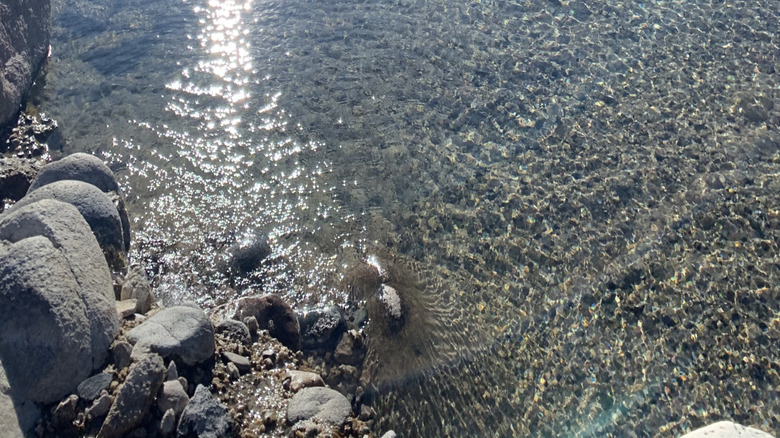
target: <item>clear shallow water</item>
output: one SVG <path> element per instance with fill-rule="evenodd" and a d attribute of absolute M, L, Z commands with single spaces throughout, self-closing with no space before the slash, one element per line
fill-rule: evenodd
<path fill-rule="evenodd" d="M 63 127 L 67 153 L 87 150 L 105 158 L 118 173 L 134 220 L 134 256 L 154 277 L 158 295 L 169 302 L 192 297 L 208 305 L 261 290 L 279 292 L 299 306 L 349 301 L 339 284 L 349 265 L 368 254 L 387 250 L 426 284 L 440 309 L 434 338 L 440 345 L 440 360 L 381 393 L 374 404 L 388 417 L 378 426 L 420 436 L 671 436 L 724 417 L 775 432 L 780 424 L 778 357 L 780 182 L 778 2 L 427 2 L 276 2 L 252 2 L 156 1 L 54 1 L 53 55 L 35 103 Z M 215 269 L 229 244 L 254 231 L 270 234 L 275 261 L 251 278 L 229 281 Z"/>

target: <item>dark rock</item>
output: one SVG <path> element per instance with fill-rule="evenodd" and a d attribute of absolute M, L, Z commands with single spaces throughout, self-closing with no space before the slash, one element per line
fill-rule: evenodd
<path fill-rule="evenodd" d="M 112 375 L 107 373 L 100 373 L 83 381 L 77 388 L 77 393 L 79 397 L 87 401 L 92 401 L 98 398 L 103 390 L 108 388 L 112 380 Z"/>
<path fill-rule="evenodd" d="M 106 438 L 121 437 L 138 427 L 151 406 L 157 393 L 163 382 L 165 375 L 165 368 L 162 358 L 155 354 L 151 354 L 131 365 L 125 382 L 119 389 L 115 402 L 111 408 L 98 434 L 98 438 Z"/>
<path fill-rule="evenodd" d="M 32 160 L 15 157 L 0 157 L 0 213 L 2 213 L 4 201 L 17 201 L 25 195 L 32 181 L 45 164 L 45 161 L 41 159 Z"/>
<path fill-rule="evenodd" d="M 149 351 L 159 354 L 165 358 L 180 360 L 186 365 L 195 365 L 212 357 L 214 352 L 214 332 L 211 322 L 202 310 L 184 306 L 174 306 L 161 311 L 127 333 L 127 338 L 130 343 L 134 344 L 133 355 Z"/>
<path fill-rule="evenodd" d="M 268 243 L 266 235 L 252 235 L 243 239 L 232 246 L 229 250 L 229 261 L 228 266 L 232 274 L 245 275 L 258 268 L 261 264 L 271 253 L 271 249 Z"/>
<path fill-rule="evenodd" d="M 93 419 L 103 416 L 107 414 L 111 406 L 111 398 L 107 392 L 103 392 L 93 403 L 91 406 L 87 408 L 85 412 L 87 416 Z"/>
<path fill-rule="evenodd" d="M 198 385 L 193 396 L 183 412 L 177 430 L 178 438 L 222 438 L 230 435 L 234 429 L 233 422 L 229 415 L 227 408 L 218 402 L 207 388 L 202 385 Z"/>
<path fill-rule="evenodd" d="M 334 359 L 338 364 L 359 365 L 364 359 L 366 350 L 361 335 L 355 330 L 351 330 L 343 334 L 334 352 Z"/>
<path fill-rule="evenodd" d="M 176 424 L 176 415 L 172 409 L 166 410 L 161 419 L 159 429 L 159 434 L 164 437 L 170 436 L 174 432 Z"/>
<path fill-rule="evenodd" d="M 177 417 L 182 413 L 189 400 L 187 393 L 178 380 L 172 380 L 168 381 L 165 381 L 160 389 L 157 399 L 157 405 L 161 413 L 164 413 L 168 410 L 173 410 Z"/>
<path fill-rule="evenodd" d="M 229 362 L 234 364 L 240 373 L 243 374 L 251 370 L 251 364 L 250 360 L 246 357 L 234 353 L 228 352 L 224 352 L 223 355 Z"/>
<path fill-rule="evenodd" d="M 125 249 L 122 224 L 117 210 L 109 197 L 93 185 L 79 181 L 71 180 L 64 180 L 48 184 L 29 193 L 16 204 L 11 211 L 43 199 L 55 199 L 75 206 L 89 225 L 103 251 L 112 255 L 117 254 L 124 254 Z M 108 260 L 110 265 L 113 260 Z"/>
<path fill-rule="evenodd" d="M 249 329 L 245 324 L 240 321 L 233 319 L 224 319 L 217 324 L 215 328 L 215 332 L 247 346 L 252 344 L 252 338 Z"/>
<path fill-rule="evenodd" d="M 122 300 L 136 299 L 135 313 L 145 314 L 150 310 L 155 300 L 150 283 L 143 269 L 139 268 L 131 268 L 124 280 L 121 291 L 120 298 Z"/>
<path fill-rule="evenodd" d="M 270 294 L 263 296 L 255 296 L 245 297 L 238 300 L 236 313 L 233 318 L 240 320 L 249 317 L 255 317 L 261 329 L 266 329 L 274 337 L 279 340 L 282 344 L 295 351 L 300 350 L 301 346 L 300 330 L 297 317 L 289 304 L 276 294 Z"/>
<path fill-rule="evenodd" d="M 327 307 L 306 311 L 298 315 L 301 335 L 301 346 L 303 351 L 332 351 L 341 334 L 345 331 L 346 327 L 344 316 L 340 308 L 336 306 L 327 306 Z"/>
<path fill-rule="evenodd" d="M 71 395 L 57 405 L 52 414 L 51 422 L 54 427 L 60 430 L 65 430 L 72 428 L 72 424 L 77 415 L 76 410 L 79 399 L 78 395 Z"/>
<path fill-rule="evenodd" d="M 20 109 L 22 103 L 28 94 L 36 74 L 48 56 L 51 27 L 50 20 L 51 8 L 49 0 L 4 0 L 0 5 L 0 126 L 6 125 Z"/>
<path fill-rule="evenodd" d="M 351 412 L 351 407 L 349 401 L 341 394 L 335 390 L 323 387 L 312 387 L 302 389 L 291 398 L 288 405 L 287 414 L 288 421 L 293 424 L 299 421 L 310 420 L 318 420 L 339 426 L 343 424 Z"/>

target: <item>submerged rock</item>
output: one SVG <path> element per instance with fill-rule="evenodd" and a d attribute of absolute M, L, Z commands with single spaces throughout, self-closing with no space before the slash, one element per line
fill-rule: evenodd
<path fill-rule="evenodd" d="M 251 235 L 242 239 L 229 248 L 228 253 L 229 257 L 228 268 L 232 274 L 245 275 L 258 268 L 262 263 L 272 253 L 267 237 L 262 233 L 257 235 Z"/>
<path fill-rule="evenodd" d="M 288 405 L 287 418 L 290 423 L 296 423 L 300 421 L 311 420 L 318 420 L 330 423 L 339 426 L 343 424 L 351 412 L 351 407 L 349 401 L 340 393 L 332 389 L 321 387 L 310 387 L 301 390 L 293 396 Z"/>
<path fill-rule="evenodd" d="M 403 383 L 406 379 L 432 371 L 438 367 L 447 365 L 472 345 L 481 346 L 480 342 L 466 337 L 478 335 L 473 331 L 465 330 L 453 312 L 453 305 L 445 301 L 442 286 L 436 276 L 426 276 L 417 265 L 404 261 L 397 255 L 382 252 L 369 256 L 352 266 L 345 274 L 343 288 L 355 302 L 365 301 L 369 320 L 365 333 L 365 343 L 366 351 L 361 382 L 374 388 Z M 357 364 L 362 360 L 362 341 L 359 337 L 345 333 L 336 349 L 334 357 L 338 363 Z"/>

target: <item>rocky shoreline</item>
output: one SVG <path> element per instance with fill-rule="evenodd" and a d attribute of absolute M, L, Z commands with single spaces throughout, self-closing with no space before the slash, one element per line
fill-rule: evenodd
<path fill-rule="evenodd" d="M 193 302 L 166 308 L 158 307 L 145 272 L 136 268 L 127 269 L 127 214 L 112 173 L 98 158 L 85 154 L 75 154 L 45 166 L 32 182 L 29 193 L 0 217 L 0 253 L 3 275 L 0 285 L 2 338 L 0 349 L 3 373 L 2 423 L 12 427 L 11 436 L 97 436 L 101 437 L 194 436 L 371 436 L 372 408 L 360 403 L 363 387 L 356 385 L 364 352 L 359 330 L 350 328 L 337 308 L 297 315 L 278 295 L 245 297 L 213 310 L 209 316 Z M 269 252 L 262 251 L 249 253 L 264 258 Z M 257 398 L 256 389 L 263 388 L 266 394 Z M 305 361 L 301 346 L 311 352 Z M 332 371 L 322 376 L 315 371 L 327 369 Z"/>
<path fill-rule="evenodd" d="M 192 302 L 166 308 L 158 307 L 149 281 L 143 269 L 126 267 L 130 237 L 123 227 L 129 223 L 119 189 L 109 168 L 93 155 L 77 153 L 45 166 L 32 182 L 28 194 L 0 217 L 0 301 L 0 332 L 4 333 L 0 345 L 0 416 L 8 437 L 204 437 L 311 436 L 374 437 L 376 413 L 371 407 L 372 367 L 363 368 L 366 350 L 361 318 L 348 320 L 341 309 L 334 306 L 298 314 L 278 295 L 246 296 L 206 312 Z M 388 284 L 390 273 L 370 263 L 357 267 L 366 286 L 373 284 L 390 320 L 386 329 L 392 332 L 408 303 Z M 767 433 L 722 421 L 685 436 L 770 437 Z M 230 266 L 257 267 L 269 253 L 264 241 L 252 251 L 233 251 Z M 394 290 L 395 306 L 385 303 L 387 289 Z M 383 437 L 396 436 L 390 430 Z"/>

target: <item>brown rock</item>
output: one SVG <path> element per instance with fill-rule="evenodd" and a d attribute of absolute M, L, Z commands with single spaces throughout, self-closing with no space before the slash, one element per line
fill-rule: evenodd
<path fill-rule="evenodd" d="M 236 312 L 232 319 L 244 320 L 244 318 L 255 317 L 261 329 L 265 329 L 285 346 L 296 351 L 301 349 L 301 339 L 299 323 L 296 315 L 290 305 L 277 295 L 270 294 L 263 296 L 253 296 L 242 298 L 238 301 Z"/>

